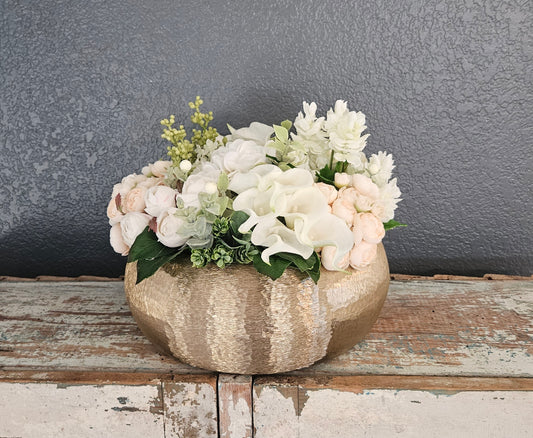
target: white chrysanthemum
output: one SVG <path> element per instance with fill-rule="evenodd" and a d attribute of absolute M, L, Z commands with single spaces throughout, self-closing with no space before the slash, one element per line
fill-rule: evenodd
<path fill-rule="evenodd" d="M 366 170 L 369 175 L 376 184 L 381 187 L 387 184 L 391 176 L 392 172 L 394 168 L 394 163 L 392 155 L 381 151 L 376 154 L 372 154 L 366 166 Z"/>
<path fill-rule="evenodd" d="M 365 121 L 365 115 L 361 112 L 348 111 L 346 101 L 338 100 L 335 104 L 334 109 L 330 109 L 327 113 L 327 117 L 324 125 L 329 137 L 329 146 L 334 152 L 334 158 L 338 161 L 347 161 L 357 169 L 361 167 L 362 163 L 361 151 L 365 148 L 368 135 L 361 135 L 366 128 Z"/>
<path fill-rule="evenodd" d="M 401 193 L 397 185 L 397 179 L 395 178 L 390 181 L 384 186 L 380 188 L 380 201 L 382 208 L 381 214 L 376 214 L 380 219 L 384 223 L 389 221 L 394 218 L 394 212 L 397 207 L 397 203 L 401 201 Z"/>

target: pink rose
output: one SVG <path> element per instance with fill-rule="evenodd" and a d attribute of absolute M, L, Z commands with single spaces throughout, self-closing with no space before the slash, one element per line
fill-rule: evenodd
<path fill-rule="evenodd" d="M 350 178 L 352 178 L 351 185 L 361 194 L 375 200 L 379 199 L 380 194 L 379 191 L 379 187 L 368 177 L 364 175 L 360 174 L 355 174 Z"/>
<path fill-rule="evenodd" d="M 141 186 L 137 186 L 137 187 L 129 191 L 126 196 L 122 204 L 123 208 L 125 212 L 143 212 L 146 206 L 144 198 L 147 189 Z"/>
<path fill-rule="evenodd" d="M 349 256 L 349 260 L 350 266 L 354 269 L 358 270 L 362 270 L 369 266 L 374 259 L 376 255 L 377 251 L 377 245 L 369 243 L 363 240 L 351 250 Z"/>
<path fill-rule="evenodd" d="M 120 223 L 116 223 L 111 227 L 110 232 L 110 241 L 111 245 L 115 252 L 119 253 L 124 256 L 128 254 L 129 250 L 129 246 L 125 244 L 122 235 L 121 227 Z"/>
<path fill-rule="evenodd" d="M 379 244 L 385 235 L 385 231 L 383 223 L 375 216 L 371 213 L 360 213 L 357 215 L 359 219 L 358 224 L 361 230 L 362 236 L 365 241 L 372 244 Z"/>
<path fill-rule="evenodd" d="M 350 253 L 348 253 L 339 261 L 337 267 L 334 263 L 337 252 L 337 248 L 334 246 L 324 246 L 321 251 L 321 262 L 325 269 L 333 271 L 336 270 L 343 270 L 349 267 L 349 257 Z"/>
<path fill-rule="evenodd" d="M 343 198 L 339 198 L 333 202 L 332 207 L 332 213 L 336 216 L 344 220 L 349 227 L 353 226 L 354 216 L 357 213 L 355 207 L 351 201 Z"/>
<path fill-rule="evenodd" d="M 119 223 L 124 215 L 118 210 L 116 196 L 110 200 L 110 201 L 107 208 L 107 216 L 109 219 L 109 224 L 112 225 Z M 117 196 L 119 196 L 118 193 Z"/>
<path fill-rule="evenodd" d="M 330 205 L 337 199 L 337 195 L 338 193 L 334 186 L 320 182 L 319 183 L 315 183 L 315 185 L 321 192 L 324 196 L 328 204 Z"/>
<path fill-rule="evenodd" d="M 154 163 L 144 167 L 143 166 L 142 173 L 147 176 L 164 177 L 168 171 L 168 170 L 172 162 L 168 161 L 159 160 Z"/>

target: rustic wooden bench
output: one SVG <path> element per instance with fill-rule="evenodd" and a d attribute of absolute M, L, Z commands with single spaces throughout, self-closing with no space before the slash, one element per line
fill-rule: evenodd
<path fill-rule="evenodd" d="M 533 437 L 533 280 L 442 280 L 434 279 L 392 281 L 384 310 L 367 339 L 347 353 L 311 367 L 282 375 L 248 376 L 219 375 L 182 364 L 172 358 L 158 353 L 139 331 L 128 310 L 121 282 L 89 282 L 0 281 L 0 437 L 258 437 L 388 437 L 394 435 L 405 437 Z"/>

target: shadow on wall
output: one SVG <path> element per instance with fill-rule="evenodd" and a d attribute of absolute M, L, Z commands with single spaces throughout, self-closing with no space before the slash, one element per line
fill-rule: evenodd
<path fill-rule="evenodd" d="M 57 217 L 42 217 L 40 223 L 31 228 L 20 226 L 15 227 L 0 239 L 0 275 L 6 275 L 32 278 L 41 275 L 71 276 L 90 275 L 117 277 L 123 274 L 127 259 L 114 252 L 109 243 L 109 228 L 106 222 L 101 224 L 79 224 L 75 227 L 65 227 Z"/>

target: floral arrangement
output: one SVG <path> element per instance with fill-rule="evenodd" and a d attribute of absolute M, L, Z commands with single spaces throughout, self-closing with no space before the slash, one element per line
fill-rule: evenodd
<path fill-rule="evenodd" d="M 164 129 L 162 137 L 170 142 L 167 161 L 158 161 L 143 168 L 140 175 L 130 174 L 114 187 L 106 212 L 111 226 L 110 243 L 115 251 L 137 262 L 137 283 L 149 277 L 162 265 L 174 261 L 179 254 L 187 254 L 193 266 L 200 268 L 212 262 L 221 268 L 231 264 L 252 264 L 260 272 L 276 280 L 289 265 L 307 274 L 317 283 L 321 265 L 328 270 L 365 269 L 372 261 L 386 230 L 402 225 L 392 218 L 401 194 L 391 174 L 394 167 L 392 155 L 382 152 L 366 157 L 363 151 L 367 138 L 364 113 L 349 110 L 345 101 L 338 100 L 324 117 L 316 117 L 317 104 L 303 102 L 303 109 L 292 122 L 287 120 L 272 126 L 256 122 L 238 130 L 228 125 L 230 135 L 222 136 L 210 124 L 213 118 L 212 112 L 204 113 L 199 108 L 204 102 L 198 97 L 188 105 L 194 112 L 190 119 L 196 126 L 190 136 L 182 125 L 175 127 L 175 116 L 161 121 Z"/>

